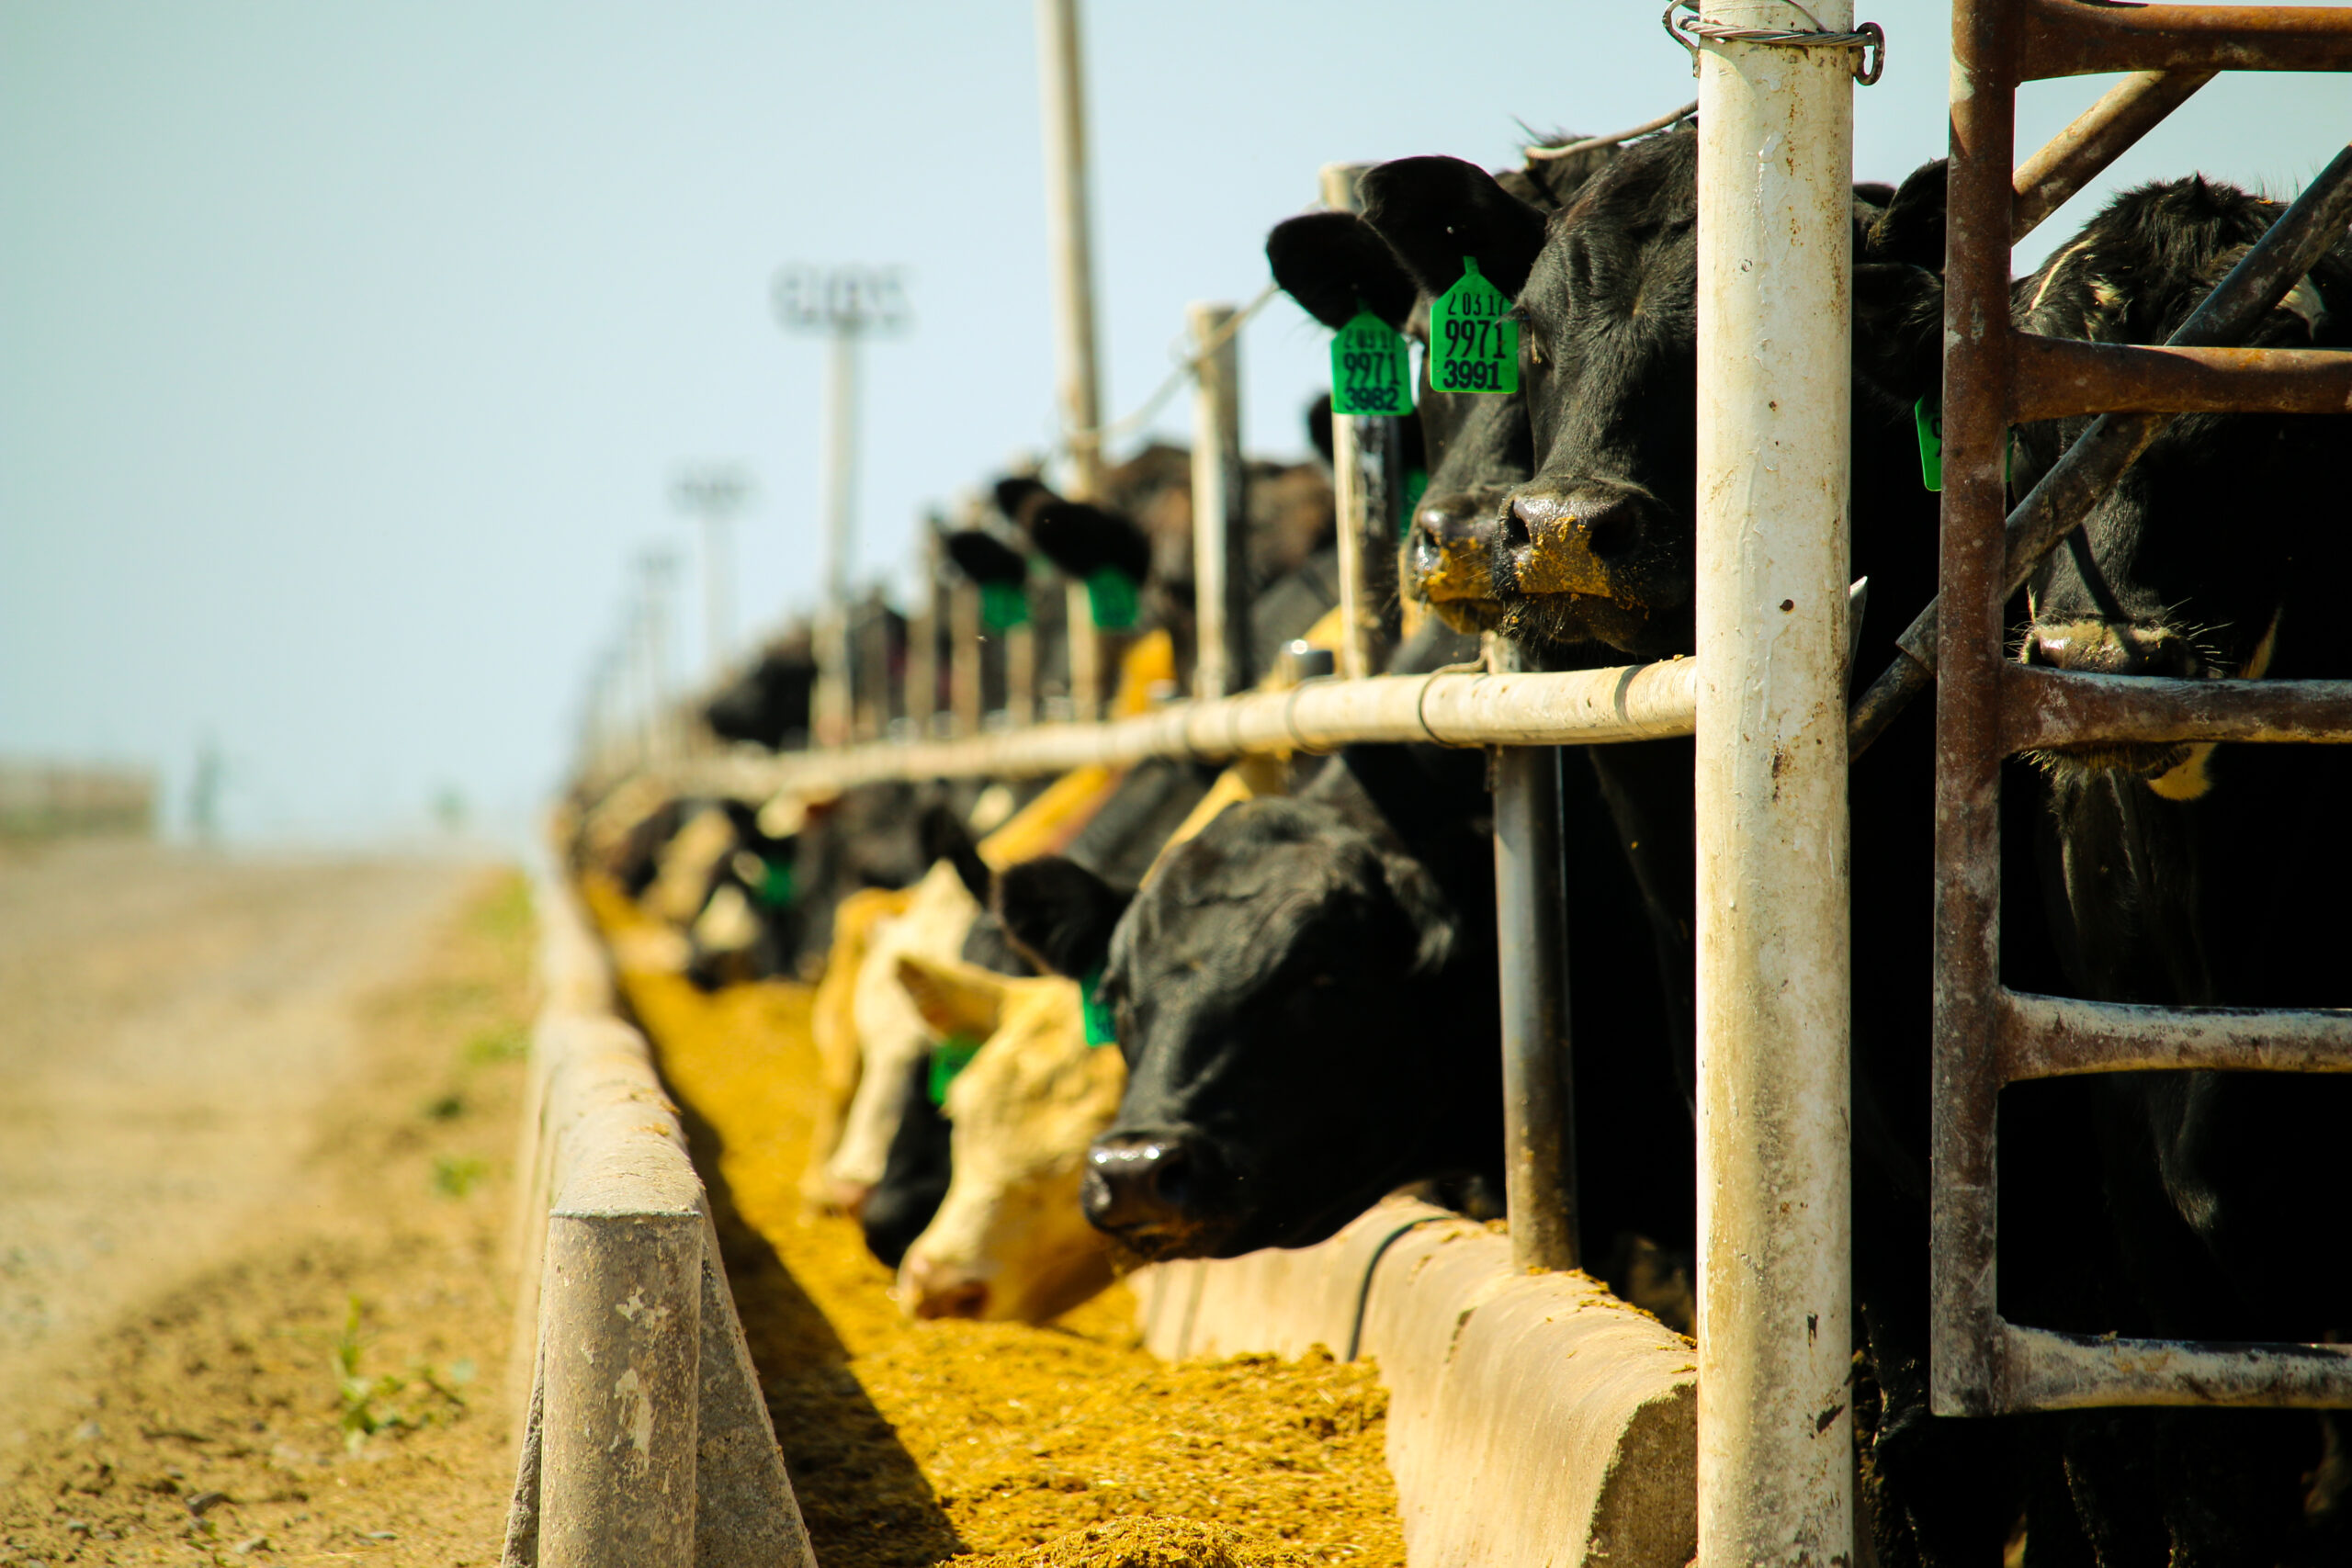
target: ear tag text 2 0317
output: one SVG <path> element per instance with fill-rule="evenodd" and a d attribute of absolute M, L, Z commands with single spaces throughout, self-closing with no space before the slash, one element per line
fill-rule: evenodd
<path fill-rule="evenodd" d="M 1332 409 L 1335 414 L 1356 416 L 1402 416 L 1411 412 L 1409 359 L 1404 336 L 1368 310 L 1361 310 L 1333 338 L 1330 350 Z"/>
<path fill-rule="evenodd" d="M 1511 300 L 1481 275 L 1475 258 L 1464 257 L 1464 276 L 1432 303 L 1430 320 L 1430 368 L 1431 387 L 1442 392 L 1510 395 L 1519 390 L 1518 324 L 1510 319 Z"/>

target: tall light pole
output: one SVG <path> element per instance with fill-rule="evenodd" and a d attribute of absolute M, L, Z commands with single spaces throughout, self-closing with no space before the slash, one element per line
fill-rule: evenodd
<path fill-rule="evenodd" d="M 675 555 L 665 548 L 644 551 L 637 559 L 638 594 L 632 616 L 632 640 L 639 667 L 639 681 L 644 705 L 643 758 L 649 764 L 665 760 L 670 753 L 668 657 L 670 638 L 669 597 L 678 564 Z"/>
<path fill-rule="evenodd" d="M 774 305 L 786 330 L 829 333 L 823 499 L 827 547 L 825 608 L 819 620 L 816 653 L 819 671 L 811 724 L 819 744 L 839 744 L 848 740 L 851 713 L 850 583 L 854 511 L 856 345 L 866 336 L 901 331 L 910 321 L 898 270 L 844 266 L 825 269 L 796 264 L 780 270 L 774 284 Z"/>
<path fill-rule="evenodd" d="M 1047 186 L 1047 230 L 1053 265 L 1062 424 L 1069 452 L 1069 489 L 1074 500 L 1100 502 L 1102 464 L 1088 196 L 1085 100 L 1078 0 L 1037 0 L 1041 99 Z M 1100 647 L 1084 583 L 1073 581 L 1067 588 L 1067 630 L 1073 716 L 1082 722 L 1094 717 L 1102 684 Z"/>
<path fill-rule="evenodd" d="M 701 520 L 704 576 L 704 620 L 710 674 L 715 678 L 724 670 L 732 641 L 731 576 L 729 525 L 748 502 L 752 487 L 749 475 L 738 466 L 713 464 L 684 471 L 672 482 L 671 497 L 675 507 Z"/>

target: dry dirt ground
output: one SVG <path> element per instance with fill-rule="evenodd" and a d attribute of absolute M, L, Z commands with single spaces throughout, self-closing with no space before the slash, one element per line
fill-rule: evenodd
<path fill-rule="evenodd" d="M 525 886 L 514 874 L 451 863 L 230 858 L 119 842 L 0 850 L 0 1563 L 494 1562 L 513 1462 L 505 1360 L 512 1314 L 507 1235 L 532 943 Z"/>

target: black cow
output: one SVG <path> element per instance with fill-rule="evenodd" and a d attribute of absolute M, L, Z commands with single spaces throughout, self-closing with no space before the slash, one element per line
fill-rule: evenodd
<path fill-rule="evenodd" d="M 817 667 L 808 629 L 796 628 L 767 645 L 753 666 L 705 704 L 704 719 L 718 738 L 779 750 L 807 745 Z"/>
<path fill-rule="evenodd" d="M 952 1123 L 932 1098 L 930 1061 L 919 1059 L 902 1088 L 899 1118 L 880 1178 L 859 1212 L 861 1229 L 872 1255 L 894 1269 L 936 1213 L 952 1180 Z M 1203 763 L 1156 759 L 1139 764 L 1128 773 L 1067 846 L 1070 861 L 1126 885 L 1140 880 L 1156 852 L 1205 794 L 1215 776 Z M 989 908 L 993 874 L 966 837 L 957 843 L 936 838 L 932 847 L 955 861 L 967 887 L 983 906 L 960 951 L 962 961 L 998 973 L 1023 976 L 1037 971 L 1026 955 L 1008 940 L 1003 925 Z"/>
<path fill-rule="evenodd" d="M 2043 875 L 2070 991 L 2094 999 L 2202 1006 L 2341 1006 L 2348 1002 L 2340 892 L 2352 874 L 2344 804 L 2352 798 L 2352 757 L 2339 749 L 2141 744 L 2061 750 L 2039 756 Z M 2177 419 L 2028 586 L 2026 662 L 2080 671 L 2199 679 L 2346 678 L 2352 663 L 2334 628 L 2334 595 L 2352 567 L 2339 463 L 2352 418 L 2201 415 Z M 2352 1328 L 2352 1254 L 2335 1244 L 2352 1085 L 2335 1077 L 2189 1072 L 2121 1075 L 2032 1089 L 2070 1105 L 2096 1134 L 2102 1192 L 2117 1228 L 2113 1265 L 2041 1305 L 2046 1326 L 2231 1340 L 2337 1340 Z M 2075 1488 L 2107 1505 L 2084 1517 L 2102 1552 L 2180 1561 L 2342 1562 L 2352 1554 L 2339 1425 L 2301 1415 L 2202 1412 L 2075 1419 L 2065 1447 Z M 2226 185 L 2190 177 L 2123 194 L 2014 294 L 2018 325 L 2045 335 L 2160 344 L 2278 215 L 2279 207 Z M 2260 347 L 2352 348 L 2352 243 L 2314 267 L 2248 341 Z M 2089 423 L 2080 418 L 2018 430 L 2013 479 L 2021 494 Z M 2260 521 L 2225 531 L 2255 495 Z"/>
<path fill-rule="evenodd" d="M 1215 1256 L 1319 1241 L 1396 1186 L 1468 1172 L 1496 1180 L 1501 1156 L 1492 845 L 1480 759 L 1430 748 L 1357 747 L 1342 752 L 1301 795 L 1236 806 L 1168 858 L 1136 896 L 1060 860 L 1012 868 L 999 882 L 998 907 L 1010 932 L 1057 973 L 1100 977 L 1130 1071 L 1118 1122 L 1092 1149 L 1085 1200 L 1092 1220 L 1143 1257 Z M 1572 1003 L 1579 1091 L 1610 1107 L 1613 1133 L 1579 1149 L 1587 1219 L 1594 1235 L 1616 1240 L 1616 1274 L 1631 1268 L 1636 1234 L 1681 1248 L 1689 1244 L 1692 1166 L 1690 1117 L 1652 1040 L 1663 1032 L 1660 1002 L 1639 984 L 1650 952 L 1589 772 L 1567 755 L 1574 856 L 1595 869 L 1571 903 Z M 1408 667 L 1433 667 L 1467 650 L 1433 634 Z"/>
<path fill-rule="evenodd" d="M 1521 397 L 1449 393 L 1430 383 L 1425 361 L 1409 432 L 1426 454 L 1427 481 L 1407 531 L 1399 583 L 1460 631 L 1492 630 L 1501 617 L 1493 598 L 1483 525 L 1532 468 L 1525 406 Z M 1464 254 L 1477 257 L 1482 272 L 1508 290 L 1524 279 L 1511 245 L 1490 245 L 1483 235 L 1454 248 L 1440 265 L 1424 258 L 1426 276 L 1409 269 L 1382 228 L 1402 193 L 1378 171 L 1364 182 L 1365 212 L 1317 212 L 1284 220 L 1271 231 L 1265 249 L 1275 281 L 1309 314 L 1336 332 L 1363 309 L 1425 343 L 1430 299 L 1458 277 Z M 1530 160 L 1524 168 L 1494 175 L 1491 183 L 1511 205 L 1503 210 L 1523 218 L 1557 209 L 1615 153 L 1602 147 L 1560 159 Z M 1419 234 L 1400 229 L 1399 240 L 1419 240 Z"/>

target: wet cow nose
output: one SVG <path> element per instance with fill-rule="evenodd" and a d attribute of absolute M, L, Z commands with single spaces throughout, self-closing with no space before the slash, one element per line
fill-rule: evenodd
<path fill-rule="evenodd" d="M 2100 619 L 2034 626 L 2027 654 L 2029 662 L 2082 673 L 2132 674 L 2189 678 L 2201 672 L 2201 661 L 2189 640 L 2168 628 L 2115 625 Z"/>
<path fill-rule="evenodd" d="M 1108 1232 L 1146 1229 L 1183 1220 L 1194 1193 L 1195 1160 L 1188 1143 L 1179 1134 L 1112 1134 L 1097 1140 L 1089 1149 L 1082 1188 L 1082 1206 L 1091 1224 Z"/>
<path fill-rule="evenodd" d="M 1618 596 L 1637 592 L 1641 559 L 1649 554 L 1654 510 L 1639 496 L 1596 487 L 1563 490 L 1530 486 L 1516 492 L 1503 516 L 1502 538 L 1510 558 L 1510 573 L 1521 592 L 1531 594 L 1565 593 Z"/>

